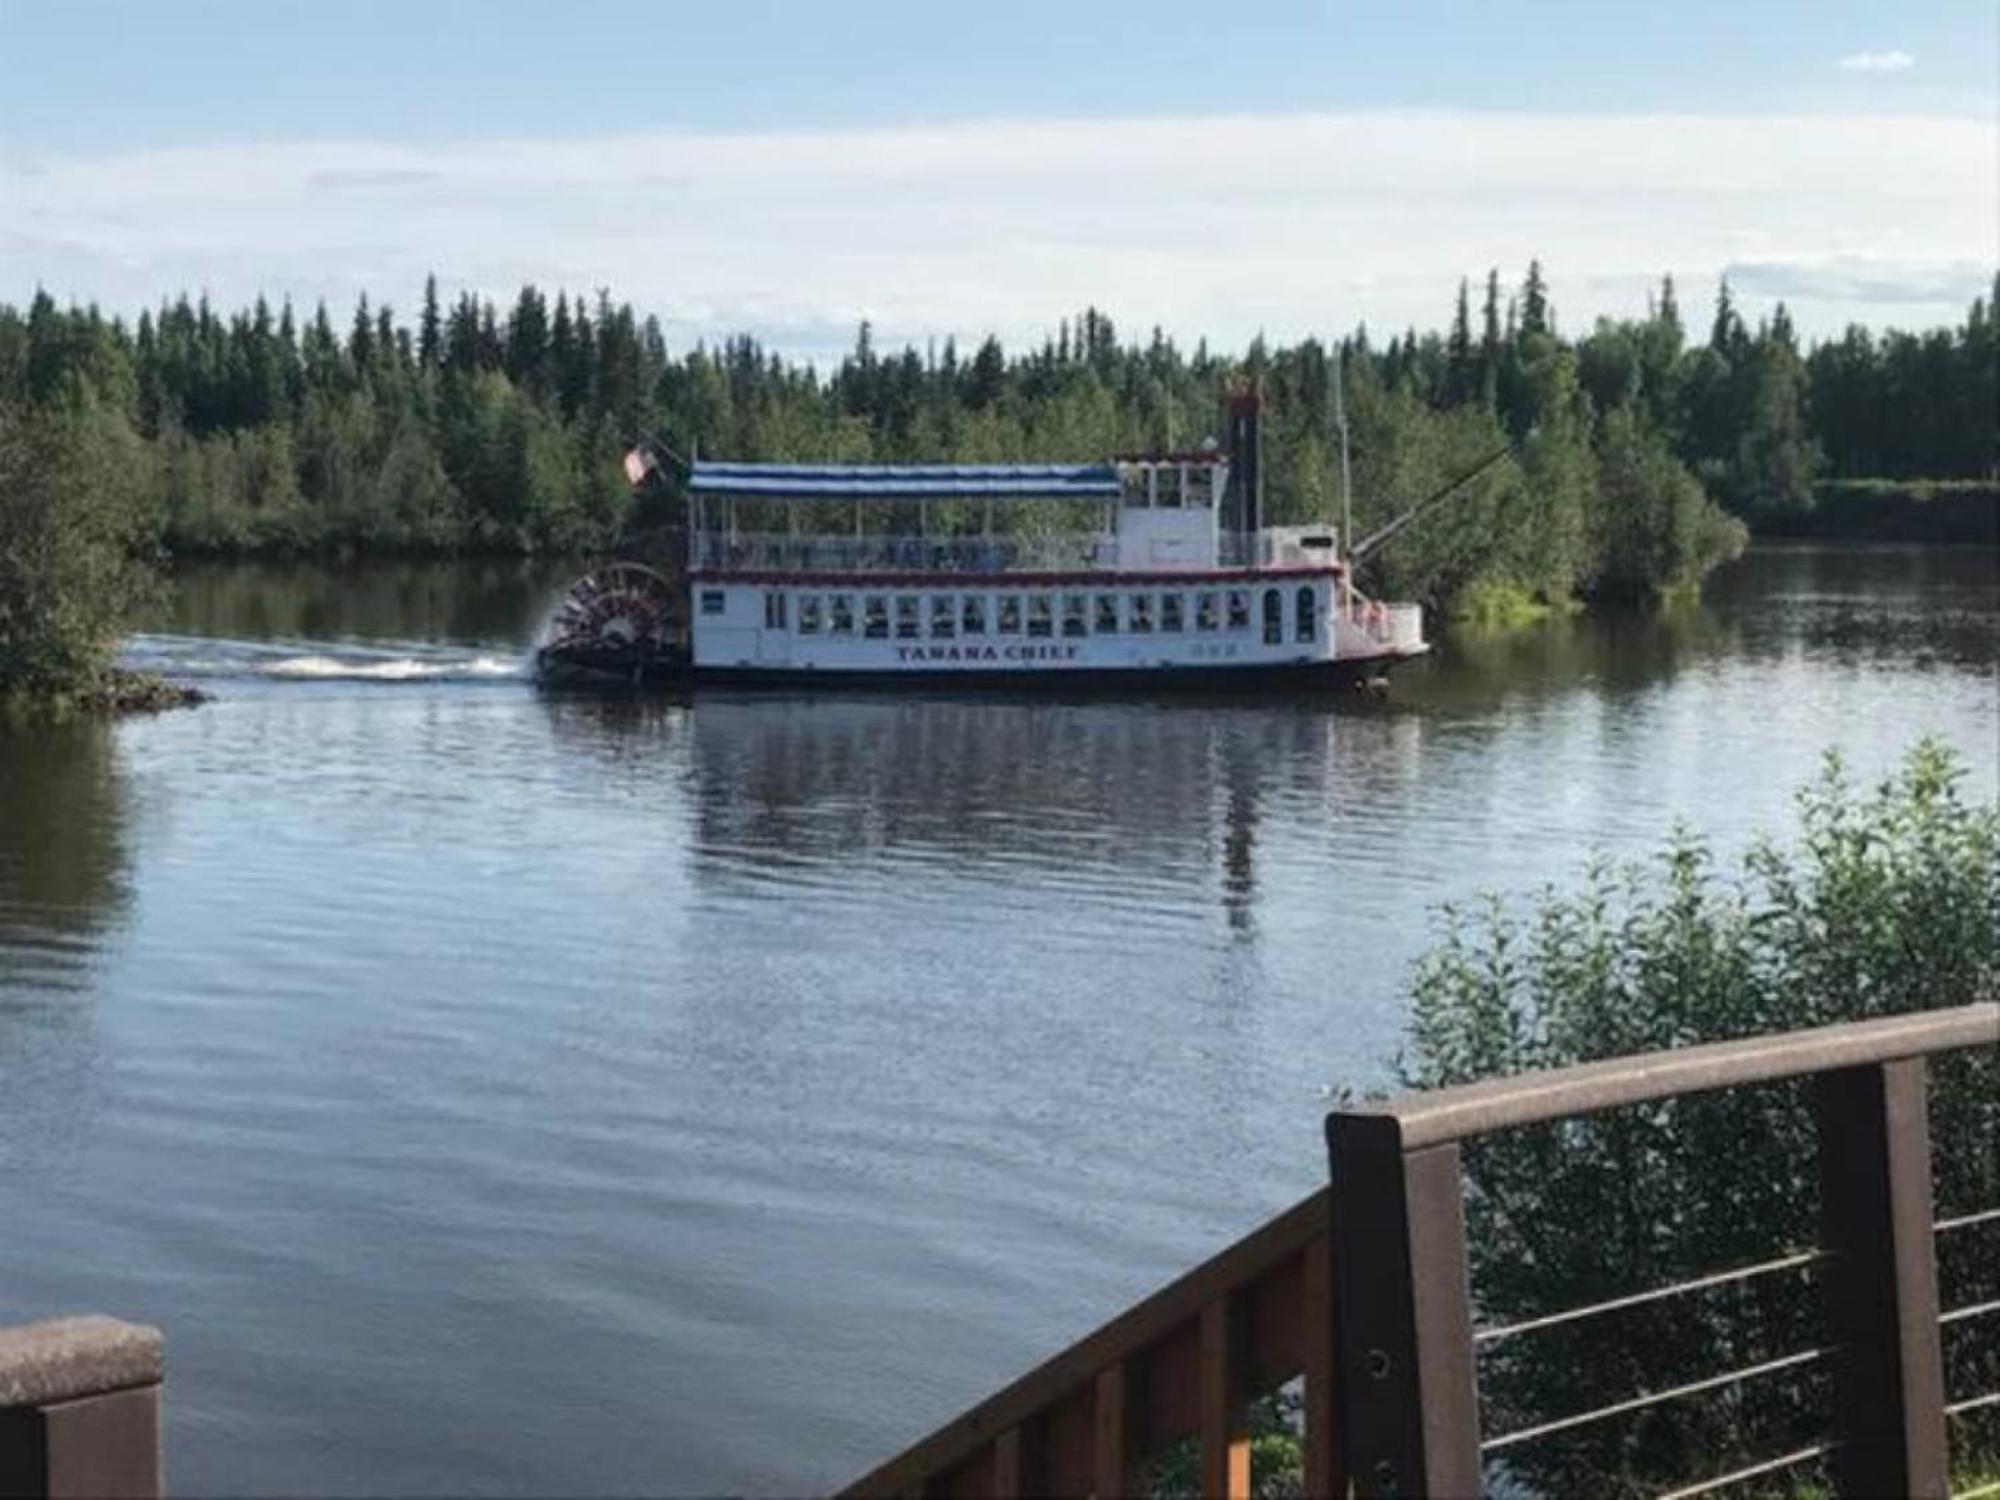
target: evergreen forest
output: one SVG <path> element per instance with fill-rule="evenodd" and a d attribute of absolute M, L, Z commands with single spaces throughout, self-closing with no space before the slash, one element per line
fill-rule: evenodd
<path fill-rule="evenodd" d="M 1035 348 L 877 348 L 868 325 L 831 371 L 786 359 L 745 336 L 672 354 L 657 322 L 600 292 L 591 300 L 525 286 L 505 309 L 468 292 L 445 304 L 431 280 L 413 322 L 364 297 L 339 327 L 323 304 L 306 316 L 263 302 L 229 312 L 183 297 L 128 321 L 37 294 L 25 310 L 0 304 L 0 412 L 69 424 L 130 471 L 147 546 L 167 555 L 592 552 L 615 543 L 633 505 L 618 460 L 641 433 L 727 458 L 916 461 L 1096 460 L 1119 452 L 1190 447 L 1219 430 L 1222 397 L 1251 383 L 1264 394 L 1267 517 L 1277 523 L 1331 519 L 1340 501 L 1333 372 L 1343 369 L 1358 531 L 1382 523 L 1511 442 L 1512 453 L 1375 558 L 1374 586 L 1463 611 L 1497 600 L 1548 605 L 1690 588 L 1752 528 L 1808 511 L 1825 479 L 1992 478 L 1999 336 L 1992 299 L 1975 299 L 1962 326 L 1912 333 L 1863 330 L 1805 348 L 1783 306 L 1751 326 L 1723 283 L 1703 326 L 1690 328 L 1668 279 L 1638 315 L 1565 336 L 1539 264 L 1517 286 L 1461 284 L 1446 331 L 1252 345 L 1240 353 L 1181 347 L 1158 330 L 1133 340 L 1091 308 Z"/>

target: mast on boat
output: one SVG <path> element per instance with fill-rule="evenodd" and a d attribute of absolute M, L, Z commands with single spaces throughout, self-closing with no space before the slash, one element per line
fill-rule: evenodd
<path fill-rule="evenodd" d="M 1347 565 L 1342 574 L 1342 591 L 1345 599 L 1351 601 L 1354 586 L 1352 572 L 1355 551 L 1352 524 L 1349 431 L 1344 402 L 1344 366 L 1343 343 L 1334 340 L 1333 392 L 1340 453 L 1341 513 L 1338 553 L 1346 555 Z"/>

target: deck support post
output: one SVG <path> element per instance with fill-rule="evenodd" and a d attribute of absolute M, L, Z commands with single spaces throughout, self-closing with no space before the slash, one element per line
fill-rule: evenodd
<path fill-rule="evenodd" d="M 1894 1495 L 1941 1500 L 1948 1495 L 1948 1454 L 1934 1236 L 1924 1062 L 1919 1056 L 1831 1072 L 1816 1078 L 1823 1242 L 1830 1255 L 1823 1284 L 1834 1371 L 1831 1473 L 1836 1494 L 1845 1497 Z"/>
<path fill-rule="evenodd" d="M 1330 1234 L 1311 1241 L 1304 1252 L 1302 1302 L 1304 1350 L 1304 1493 L 1310 1498 L 1334 1495 L 1338 1470 L 1336 1386 L 1337 1358 L 1333 1303 L 1332 1241 Z"/>
<path fill-rule="evenodd" d="M 1336 1491 L 1361 1498 L 1422 1495 L 1451 1500 L 1480 1494 L 1481 1469 L 1460 1154 L 1456 1141 L 1405 1150 L 1399 1121 L 1388 1115 L 1334 1114 L 1326 1122 L 1332 1173 L 1331 1207 L 1334 1343 L 1337 1354 L 1336 1406 L 1340 1415 Z"/>
<path fill-rule="evenodd" d="M 1120 1361 L 1101 1371 L 1095 1380 L 1093 1461 L 1094 1493 L 1100 1500 L 1133 1494 L 1134 1461 L 1138 1448 L 1138 1414 L 1133 1408 L 1133 1372 L 1126 1362 Z"/>
<path fill-rule="evenodd" d="M 1201 1495 L 1217 1500 L 1250 1500 L 1250 1448 L 1242 1393 L 1244 1327 L 1232 1294 L 1226 1291 L 1203 1307 L 1200 1317 L 1199 1338 L 1200 1367 L 1198 1440 L 1200 1449 Z"/>

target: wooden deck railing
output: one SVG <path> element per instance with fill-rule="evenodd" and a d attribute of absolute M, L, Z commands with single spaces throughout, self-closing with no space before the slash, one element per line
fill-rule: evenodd
<path fill-rule="evenodd" d="M 160 1427 L 163 1338 L 156 1329 L 93 1316 L 66 1318 L 0 1329 L 0 1495 L 12 1500 L 156 1500 L 162 1489 Z"/>
<path fill-rule="evenodd" d="M 1947 1416 L 2000 1401 L 1992 1392 L 1945 1400 L 1940 1323 L 2000 1310 L 2000 1303 L 1939 1313 L 1934 1241 L 1934 1224 L 1924 1074 L 1927 1054 L 2000 1044 L 2000 1007 L 1991 1003 L 1635 1057 L 1414 1095 L 1328 1117 L 1332 1188 L 1315 1194 L 858 1480 L 848 1496 L 1124 1496 L 1142 1492 L 1150 1460 L 1191 1436 L 1200 1444 L 1202 1494 L 1244 1498 L 1251 1489 L 1244 1405 L 1303 1375 L 1305 1488 L 1308 1495 L 1473 1497 L 1482 1491 L 1486 1455 L 1508 1445 L 1821 1358 L 1831 1367 L 1833 1392 L 1824 1441 L 1732 1474 L 1702 1476 L 1678 1494 L 1692 1495 L 1824 1457 L 1839 1496 L 1946 1496 Z M 1477 1136 L 1675 1097 L 1811 1075 L 1820 1134 L 1822 1243 L 1808 1254 L 1560 1313 L 1537 1322 L 1569 1321 L 1783 1266 L 1823 1262 L 1827 1347 L 1482 1441 L 1474 1344 L 1519 1329 L 1475 1330 L 1468 1270 L 1460 1144 Z M 2000 1206 L 1958 1222 L 2000 1219 Z"/>
<path fill-rule="evenodd" d="M 1946 1496 L 1947 1422 L 2000 1406 L 2000 1391 L 1946 1391 L 1940 1328 L 2000 1315 L 2000 1299 L 1940 1310 L 1936 1236 L 2000 1222 L 2000 1204 L 1934 1220 L 1924 1058 L 1947 1050 L 2000 1047 L 2000 1005 L 1985 1004 L 1633 1058 L 1415 1095 L 1328 1118 L 1332 1183 L 858 1481 L 848 1494 L 912 1496 L 1131 1495 L 1144 1490 L 1151 1461 L 1174 1443 L 1196 1440 L 1204 1495 L 1247 1497 L 1251 1483 L 1246 1403 L 1303 1376 L 1305 1488 L 1310 1495 L 1476 1496 L 1495 1451 L 1813 1363 L 1828 1369 L 1832 1393 L 1820 1442 L 1674 1489 L 1683 1500 L 1823 1457 L 1840 1496 Z M 1807 1250 L 1499 1328 L 1477 1329 L 1468 1272 L 1460 1143 L 1492 1133 L 1685 1095 L 1811 1076 L 1819 1131 L 1821 1243 Z M 1806 1263 L 1821 1267 L 1826 1330 L 1821 1346 L 1492 1436 L 1482 1434 L 1475 1349 L 1489 1341 Z M 150 1497 L 159 1495 L 161 1340 L 157 1331 L 100 1317 L 0 1329 L 0 1495 Z"/>
<path fill-rule="evenodd" d="M 1332 1324 L 1329 1315 L 1328 1194 L 1322 1189 L 856 1482 L 847 1494 L 948 1496 L 1123 1495 L 1134 1493 L 1148 1460 L 1190 1436 L 1201 1441 L 1203 1493 L 1248 1494 L 1249 1445 L 1240 1420 L 1247 1401 L 1305 1376 L 1309 1482 L 1325 1493 L 1331 1450 Z"/>

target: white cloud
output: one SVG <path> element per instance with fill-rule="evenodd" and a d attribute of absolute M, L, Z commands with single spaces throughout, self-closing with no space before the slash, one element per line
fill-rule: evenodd
<path fill-rule="evenodd" d="M 1845 267 L 1842 275 L 1800 279 L 1793 312 L 1808 331 L 1861 321 L 1926 322 L 1959 315 L 2000 257 L 2000 144 L 1981 120 L 1912 117 L 1579 117 L 1388 112 L 1345 115 L 1013 122 L 817 133 L 679 134 L 414 145 L 375 141 L 249 144 L 0 160 L 0 297 L 21 301 L 32 287 L 129 311 L 187 287 L 229 306 L 259 293 L 346 305 L 361 290 L 409 312 L 426 273 L 503 297 L 525 280 L 587 293 L 601 286 L 662 317 L 677 344 L 748 329 L 793 352 L 825 355 L 868 316 L 884 341 L 948 334 L 1039 338 L 1059 316 L 1095 301 L 1134 334 L 1151 325 L 1236 346 L 1261 329 L 1284 338 L 1366 322 L 1379 331 L 1444 323 L 1458 278 L 1497 265 L 1511 284 L 1533 256 L 1546 265 L 1565 326 L 1638 309 L 1662 271 L 1675 273 L 1692 310 L 1727 265 Z"/>
<path fill-rule="evenodd" d="M 1907 70 L 1914 66 L 1915 59 L 1912 54 L 1898 49 L 1878 52 L 1863 51 L 1848 55 L 1840 59 L 1839 66 L 1847 71 L 1866 72 L 1898 72 Z"/>

